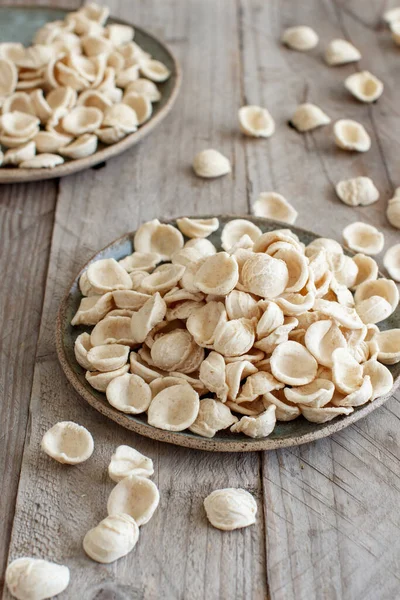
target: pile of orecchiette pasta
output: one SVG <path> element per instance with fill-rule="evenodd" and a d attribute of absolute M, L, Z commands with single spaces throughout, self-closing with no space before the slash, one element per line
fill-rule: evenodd
<path fill-rule="evenodd" d="M 376 262 L 367 255 L 346 256 L 337 241 L 320 238 L 305 246 L 289 228 L 264 233 L 251 221 L 240 219 L 230 220 L 221 231 L 222 252 L 205 238 L 219 228 L 218 218 L 200 219 L 177 219 L 177 227 L 154 220 L 143 224 L 134 235 L 134 253 L 120 260 L 104 259 L 91 263 L 80 279 L 80 288 L 84 297 L 72 321 L 73 326 L 93 326 L 93 330 L 78 334 L 74 352 L 91 386 L 105 394 L 108 402 L 122 412 L 134 415 L 146 413 L 149 425 L 169 431 L 189 430 L 201 436 L 210 437 L 226 428 L 256 438 L 269 436 L 278 421 L 290 421 L 302 415 L 311 422 L 324 423 L 339 415 L 348 415 L 357 407 L 389 392 L 393 383 L 392 373 L 385 365 L 400 361 L 400 329 L 379 331 L 377 324 L 395 312 L 399 299 L 398 287 L 392 280 L 379 278 Z"/>
<path fill-rule="evenodd" d="M 76 12 L 68 13 L 64 20 L 47 23 L 36 32 L 32 46 L 26 48 L 18 42 L 0 42 L 0 166 L 18 166 L 22 168 L 51 168 L 63 163 L 65 159 L 78 159 L 94 154 L 100 141 L 104 144 L 114 144 L 135 130 L 151 117 L 153 103 L 160 100 L 161 95 L 155 83 L 165 81 L 171 74 L 163 63 L 153 58 L 133 41 L 134 31 L 131 26 L 120 24 L 106 24 L 109 12 L 108 8 L 91 3 Z"/>

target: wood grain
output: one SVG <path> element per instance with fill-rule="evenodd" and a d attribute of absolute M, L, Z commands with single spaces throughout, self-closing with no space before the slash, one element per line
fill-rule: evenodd
<path fill-rule="evenodd" d="M 378 19 L 389 3 L 360 0 L 237 0 L 233 2 L 209 0 L 115 1 L 109 3 L 114 15 L 137 21 L 170 44 L 185 70 L 181 95 L 171 115 L 148 139 L 102 168 L 66 178 L 60 182 L 30 406 L 31 421 L 27 434 L 9 558 L 28 554 L 62 562 L 71 566 L 71 585 L 61 598 L 90 600 L 175 599 L 336 600 L 392 600 L 400 595 L 399 569 L 400 435 L 400 396 L 350 428 L 330 438 L 303 447 L 253 455 L 212 455 L 155 443 L 119 428 L 83 404 L 66 382 L 57 363 L 54 346 L 54 324 L 59 301 L 76 271 L 97 249 L 149 218 L 212 212 L 246 212 L 260 191 L 274 190 L 283 193 L 300 210 L 299 225 L 339 239 L 343 227 L 354 219 L 377 224 L 386 235 L 386 247 L 398 239 L 398 232 L 388 226 L 384 214 L 387 199 L 399 181 L 396 137 L 398 128 L 397 81 L 398 51 Z M 80 544 L 85 531 L 105 515 L 106 500 L 112 485 L 105 472 L 110 457 L 117 444 L 130 444 L 152 457 L 156 467 L 155 480 L 161 491 L 161 505 L 151 522 L 142 529 L 140 543 L 131 555 L 110 566 L 97 565 L 85 557 Z M 297 104 L 306 100 L 319 104 L 333 119 L 348 117 L 361 121 L 372 135 L 373 147 L 366 155 L 352 155 L 337 150 L 329 127 L 301 136 L 286 125 Z M 363 51 L 361 66 L 385 80 L 385 93 L 376 105 L 365 107 L 347 95 L 341 81 L 357 67 L 327 68 L 321 57 L 323 46 L 332 38 L 345 36 Z M 259 503 L 258 526 L 225 534 L 207 526 L 201 502 L 211 490 L 224 486 L 242 486 L 254 493 Z M 95 454 L 87 463 L 73 468 L 63 467 L 38 451 L 43 431 L 60 419 L 72 419 L 88 427 L 95 437 Z M 237 131 L 237 109 L 245 102 L 267 105 L 276 120 L 277 132 L 270 140 L 243 139 Z M 371 175 L 382 195 L 377 204 L 361 209 L 343 206 L 333 193 L 336 181 L 358 175 Z M 209 182 L 194 178 L 190 168 L 191 158 L 199 149 L 215 146 L 233 161 L 233 175 Z M 321 37 L 320 47 L 307 54 L 293 53 L 278 44 L 282 28 L 298 23 L 313 25 Z M 26 269 L 27 280 L 43 291 L 43 272 L 27 250 L 18 264 Z M 14 379 L 7 406 L 24 398 L 26 412 L 28 386 L 21 376 Z M 24 327 L 37 336 L 39 304 L 31 303 Z M 25 425 L 22 408 L 21 423 L 8 444 L 12 458 L 21 446 Z M 18 188 L 32 210 L 47 211 L 27 195 L 37 187 Z M 18 480 L 18 460 L 7 468 L 7 482 Z M 30 249 L 47 239 L 41 228 Z M 28 381 L 34 353 L 33 347 L 24 376 Z M 21 253 L 22 240 L 12 245 L 12 253 Z"/>

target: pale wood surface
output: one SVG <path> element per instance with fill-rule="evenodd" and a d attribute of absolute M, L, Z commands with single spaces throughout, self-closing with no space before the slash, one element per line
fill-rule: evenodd
<path fill-rule="evenodd" d="M 294 449 L 247 455 L 214 455 L 158 444 L 117 427 L 83 404 L 64 379 L 55 357 L 54 326 L 59 301 L 77 269 L 99 248 L 150 217 L 217 212 L 245 213 L 260 191 L 275 190 L 285 194 L 300 210 L 299 225 L 339 239 L 344 225 L 358 218 L 378 225 L 385 233 L 387 246 L 400 236 L 385 223 L 385 202 L 400 179 L 398 167 L 398 50 L 380 23 L 380 14 L 389 3 L 361 0 L 269 0 L 167 0 L 109 1 L 113 14 L 139 23 L 169 43 L 184 68 L 182 93 L 171 115 L 147 140 L 97 171 L 92 170 L 54 182 L 0 188 L 1 226 L 2 318 L 2 491 L 0 519 L 4 543 L 0 557 L 4 568 L 12 519 L 15 512 L 9 559 L 26 554 L 45 557 L 71 566 L 71 585 L 61 597 L 73 600 L 140 599 L 250 599 L 294 600 L 347 599 L 390 600 L 400 596 L 399 504 L 400 500 L 400 395 L 354 426 L 325 440 Z M 161 504 L 152 521 L 144 527 L 134 553 L 110 566 L 96 565 L 80 549 L 83 533 L 105 515 L 106 499 L 112 487 L 105 470 L 115 446 L 129 443 L 153 458 L 156 467 L 155 480 L 161 491 Z M 336 150 L 328 128 L 303 137 L 285 125 L 296 105 L 307 98 L 323 107 L 332 117 L 358 118 L 372 134 L 373 147 L 366 155 L 350 155 Z M 375 106 L 365 107 L 348 98 L 340 83 L 355 67 L 331 69 L 322 64 L 320 47 L 330 39 L 343 36 L 353 41 L 363 53 L 361 68 L 368 68 L 386 82 L 385 94 Z M 242 486 L 254 493 L 259 504 L 258 526 L 225 534 L 207 526 L 201 501 L 213 489 L 224 486 Z M 97 450 L 90 461 L 74 468 L 63 467 L 39 452 L 39 440 L 48 427 L 62 419 L 74 420 L 91 429 Z M 268 106 L 278 124 L 275 136 L 268 141 L 243 139 L 237 131 L 236 112 L 244 101 Z M 332 188 L 339 179 L 370 173 L 381 192 L 381 201 L 370 207 L 355 210 L 340 204 Z M 233 161 L 234 175 L 210 182 L 197 180 L 190 171 L 190 158 L 205 147 L 217 147 Z M 296 23 L 311 24 L 322 37 L 319 49 L 303 55 L 282 48 L 277 41 L 283 28 Z"/>

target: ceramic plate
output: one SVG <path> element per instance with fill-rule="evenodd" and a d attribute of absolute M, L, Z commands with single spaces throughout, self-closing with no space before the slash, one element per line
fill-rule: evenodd
<path fill-rule="evenodd" d="M 84 399 L 97 410 L 126 428 L 153 439 L 191 448 L 213 451 L 227 451 L 236 452 L 274 449 L 302 444 L 325 437 L 348 426 L 381 406 L 394 392 L 400 381 L 400 363 L 389 367 L 395 379 L 395 386 L 389 394 L 354 410 L 351 415 L 337 418 L 325 424 L 316 424 L 305 420 L 302 416 L 290 422 L 278 422 L 272 434 L 267 438 L 255 440 L 245 436 L 224 431 L 218 432 L 213 439 L 202 438 L 188 431 L 175 433 L 161 430 L 147 424 L 145 415 L 132 416 L 119 412 L 108 403 L 104 394 L 93 389 L 85 379 L 85 371 L 77 364 L 74 354 L 74 343 L 77 336 L 88 328 L 71 326 L 70 322 L 78 307 L 82 298 L 78 284 L 80 275 L 92 261 L 105 258 L 114 258 L 118 260 L 133 252 L 133 243 L 134 231 L 118 239 L 96 254 L 82 269 L 73 282 L 60 307 L 56 331 L 56 339 L 58 356 L 64 371 L 71 384 Z M 220 250 L 220 236 L 223 226 L 233 218 L 245 218 L 256 224 L 264 232 L 288 226 L 287 225 L 258 217 L 225 215 L 219 217 L 220 229 L 207 238 Z M 400 308 L 398 307 L 394 314 L 378 326 L 383 330 L 400 327 Z M 311 232 L 291 226 L 292 231 L 298 235 L 301 241 L 307 244 L 319 236 Z M 176 224 L 174 220 L 164 222 Z"/>
<path fill-rule="evenodd" d="M 123 152 L 144 138 L 155 126 L 161 122 L 171 109 L 178 95 L 181 79 L 180 68 L 175 58 L 169 49 L 157 38 L 133 24 L 110 17 L 107 22 L 133 25 L 135 32 L 135 41 L 155 58 L 163 62 L 171 72 L 171 76 L 165 83 L 157 84 L 162 95 L 161 101 L 153 104 L 153 113 L 151 119 L 134 132 L 115 144 L 107 146 L 100 143 L 98 151 L 89 157 L 68 161 L 52 169 L 40 169 L 0 168 L 0 183 L 43 180 L 68 175 L 104 162 L 110 158 Z M 10 7 L 0 6 L 0 42 L 11 41 L 29 45 L 36 31 L 47 22 L 64 18 L 68 11 L 56 9 L 49 7 Z"/>

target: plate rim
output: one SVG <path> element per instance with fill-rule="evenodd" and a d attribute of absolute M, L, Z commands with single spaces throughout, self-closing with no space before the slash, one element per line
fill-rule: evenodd
<path fill-rule="evenodd" d="M 93 254 L 74 277 L 63 296 L 58 309 L 55 327 L 55 336 L 57 356 L 63 371 L 68 380 L 78 394 L 92 407 L 124 428 L 154 440 L 193 449 L 215 452 L 245 452 L 275 450 L 281 448 L 297 446 L 324 438 L 344 429 L 371 413 L 393 396 L 400 384 L 400 373 L 394 380 L 394 384 L 390 392 L 365 405 L 352 413 L 337 420 L 330 421 L 315 431 L 301 435 L 278 439 L 263 438 L 259 439 L 236 440 L 228 438 L 224 440 L 190 436 L 184 432 L 172 432 L 159 429 L 145 423 L 131 419 L 128 415 L 97 399 L 97 397 L 88 391 L 78 378 L 68 360 L 62 335 L 68 302 L 73 286 L 78 284 L 80 276 L 90 263 L 94 261 L 99 254 L 103 253 L 113 246 L 125 240 L 132 240 L 136 229 L 117 238 Z M 225 214 L 216 216 L 220 219 L 242 219 L 259 222 L 264 221 L 268 224 L 276 224 L 278 228 L 289 229 L 291 225 L 278 221 L 250 215 Z M 174 224 L 179 217 L 167 219 L 160 219 L 161 223 Z M 309 230 L 295 226 L 296 230 L 316 236 L 317 234 Z M 191 218 L 211 218 L 211 215 L 199 215 Z M 341 244 L 346 251 L 354 254 L 349 248 Z"/>
<path fill-rule="evenodd" d="M 167 101 L 155 116 L 151 118 L 134 132 L 128 135 L 117 143 L 106 146 L 92 155 L 79 159 L 72 160 L 50 169 L 28 169 L 10 168 L 4 169 L 0 167 L 0 184 L 27 182 L 47 180 L 67 176 L 96 166 L 124 152 L 147 136 L 170 112 L 178 97 L 182 81 L 182 70 L 180 64 L 168 45 L 164 41 L 147 30 L 126 20 L 110 15 L 114 23 L 128 25 L 161 45 L 170 58 L 173 65 L 172 73 L 175 77 L 175 84 Z M 0 5 L 0 12 L 3 8 L 21 11 L 28 10 L 44 10 L 56 12 L 61 11 L 68 13 L 74 12 L 71 8 L 50 6 L 46 4 L 42 5 L 13 5 L 8 3 Z"/>

